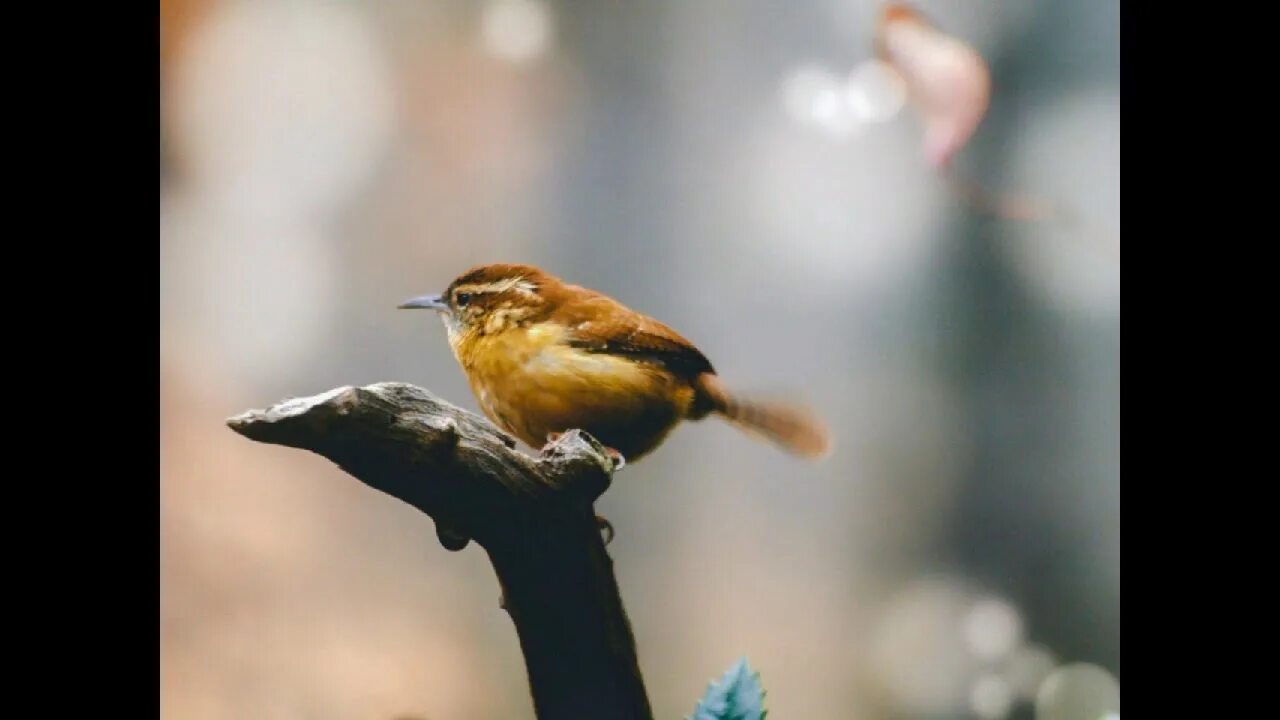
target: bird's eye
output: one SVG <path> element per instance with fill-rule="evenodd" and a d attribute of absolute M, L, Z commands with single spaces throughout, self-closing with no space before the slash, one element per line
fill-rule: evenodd
<path fill-rule="evenodd" d="M 460 292 L 455 295 L 455 304 L 459 307 L 465 307 L 470 301 L 472 297 L 471 293 Z"/>

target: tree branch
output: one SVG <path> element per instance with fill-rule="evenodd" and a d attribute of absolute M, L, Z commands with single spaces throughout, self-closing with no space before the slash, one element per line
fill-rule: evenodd
<path fill-rule="evenodd" d="M 382 383 L 359 388 L 343 387 L 316 396 L 283 402 L 265 411 L 249 411 L 226 421 L 234 431 L 256 441 L 310 450 L 329 459 L 363 482 L 412 505 L 435 519 L 439 540 L 450 550 L 461 550 L 471 538 L 486 550 L 503 589 L 503 604 L 515 623 L 525 659 L 536 712 L 540 720 L 593 718 L 648 719 L 652 716 L 636 657 L 634 640 L 591 504 L 609 487 L 612 463 L 597 440 L 577 431 L 566 433 L 534 459 L 515 450 L 515 441 L 481 419 L 413 385 Z"/>

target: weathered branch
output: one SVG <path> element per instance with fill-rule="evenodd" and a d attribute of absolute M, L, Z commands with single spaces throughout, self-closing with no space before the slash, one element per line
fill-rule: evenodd
<path fill-rule="evenodd" d="M 591 504 L 609 487 L 612 464 L 594 438 L 576 431 L 564 434 L 535 460 L 515 450 L 515 441 L 483 420 L 416 387 L 398 383 L 382 383 L 359 388 L 343 387 L 313 397 L 286 401 L 264 411 L 250 411 L 226 421 L 233 430 L 253 440 L 309 450 L 326 457 L 363 482 L 412 505 L 434 518 L 442 545 L 458 551 L 472 538 L 487 551 L 503 589 L 504 605 L 514 621 L 524 655 L 538 718 L 652 718 L 636 657 L 634 640 Z"/>

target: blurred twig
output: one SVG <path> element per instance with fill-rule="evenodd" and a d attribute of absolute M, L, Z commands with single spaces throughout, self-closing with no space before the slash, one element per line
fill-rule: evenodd
<path fill-rule="evenodd" d="M 448 549 L 461 549 L 472 538 L 487 551 L 503 589 L 504 605 L 515 623 L 526 662 L 536 712 L 539 718 L 652 718 L 636 656 L 634 640 L 591 504 L 609 487 L 612 464 L 594 438 L 576 431 L 563 435 L 535 460 L 514 450 L 514 441 L 477 417 L 409 384 L 383 383 L 360 388 L 343 387 L 313 397 L 283 402 L 265 411 L 251 411 L 227 420 L 229 427 L 252 440 L 309 450 L 330 459 L 361 481 L 408 503 L 434 518 L 441 541 Z"/>
<path fill-rule="evenodd" d="M 1052 224 L 1081 241 L 1079 245 L 1103 259 L 1111 261 L 1119 261 L 1119 236 L 1104 230 L 1078 213 L 1060 204 L 1055 204 L 1046 199 L 1030 195 L 996 191 L 985 186 L 972 177 L 961 173 L 949 166 L 943 170 L 943 176 L 964 203 L 975 212 L 1010 221 Z"/>

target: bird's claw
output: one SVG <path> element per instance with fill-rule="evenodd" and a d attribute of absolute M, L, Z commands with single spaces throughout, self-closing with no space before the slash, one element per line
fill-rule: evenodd
<path fill-rule="evenodd" d="M 613 472 L 617 472 L 623 469 L 626 465 L 625 457 L 618 451 L 612 448 L 605 448 L 605 453 L 613 463 Z"/>
<path fill-rule="evenodd" d="M 615 449 L 605 447 L 605 455 L 612 461 L 613 465 L 612 471 L 617 472 L 623 469 L 626 465 L 626 461 L 622 453 Z M 549 445 L 557 441 L 565 433 L 559 432 L 548 432 L 546 438 L 546 444 Z"/>

